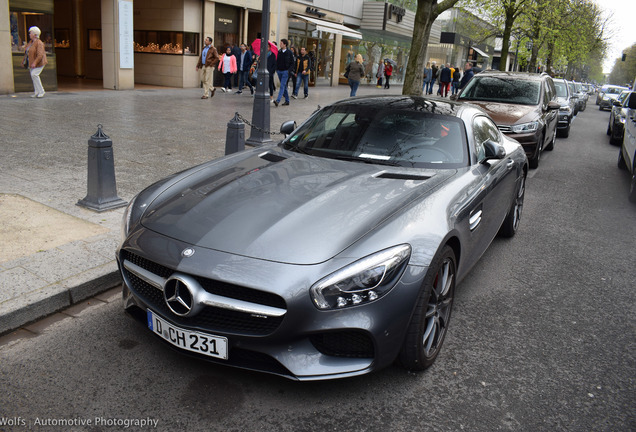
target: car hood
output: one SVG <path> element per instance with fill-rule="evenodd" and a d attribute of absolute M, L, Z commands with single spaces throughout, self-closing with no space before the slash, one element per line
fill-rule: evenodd
<path fill-rule="evenodd" d="M 315 264 L 330 259 L 398 212 L 402 208 L 454 175 L 457 170 L 426 170 L 398 168 L 328 159 L 298 154 L 273 148 L 264 152 L 249 152 L 233 164 L 214 164 L 196 171 L 170 186 L 150 204 L 141 221 L 144 227 L 170 237 L 196 246 L 259 259 L 296 264 Z"/>
<path fill-rule="evenodd" d="M 520 124 L 535 121 L 541 117 L 539 113 L 540 107 L 536 106 L 528 105 L 513 104 L 477 101 L 469 101 L 470 103 L 478 106 L 488 113 L 497 125 L 509 125 Z"/>

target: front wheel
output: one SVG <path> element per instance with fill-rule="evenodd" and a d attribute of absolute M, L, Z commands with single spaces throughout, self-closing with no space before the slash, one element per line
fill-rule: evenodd
<path fill-rule="evenodd" d="M 398 358 L 399 362 L 407 369 L 415 371 L 421 371 L 432 365 L 440 351 L 448 328 L 454 296 L 456 279 L 456 262 L 455 255 L 451 247 L 446 244 L 438 256 L 434 258 L 424 280 L 423 284 L 407 333 L 404 343 Z"/>

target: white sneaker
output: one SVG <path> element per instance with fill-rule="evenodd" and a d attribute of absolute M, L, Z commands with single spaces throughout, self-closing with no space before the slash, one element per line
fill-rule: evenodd
<path fill-rule="evenodd" d="M 44 93 L 40 93 L 42 94 L 39 94 L 35 97 L 39 98 L 43 98 L 44 97 Z"/>
<path fill-rule="evenodd" d="M 29 96 L 32 98 L 36 98 L 37 96 L 37 94 L 34 94 Z"/>
<path fill-rule="evenodd" d="M 224 92 L 227 92 L 227 89 L 226 88 L 222 88 L 220 89 Z"/>
<path fill-rule="evenodd" d="M 297 99 L 297 96 L 292 94 L 292 98 L 295 99 Z"/>

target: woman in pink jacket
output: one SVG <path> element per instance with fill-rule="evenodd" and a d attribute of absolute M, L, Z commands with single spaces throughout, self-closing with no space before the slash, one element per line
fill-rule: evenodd
<path fill-rule="evenodd" d="M 218 65 L 218 69 L 223 73 L 225 77 L 224 87 L 221 89 L 226 92 L 232 89 L 231 81 L 232 75 L 237 72 L 237 63 L 236 58 L 231 52 L 231 47 L 228 46 L 226 49 L 226 53 L 222 55 Z"/>

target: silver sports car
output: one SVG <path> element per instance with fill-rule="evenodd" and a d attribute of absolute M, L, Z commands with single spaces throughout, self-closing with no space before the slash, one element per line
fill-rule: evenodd
<path fill-rule="evenodd" d="M 320 109 L 296 129 L 291 121 L 280 128 L 288 136 L 278 144 L 255 148 L 211 161 L 166 178 L 142 191 L 132 200 L 124 216 L 124 241 L 116 253 L 122 276 L 125 309 L 142 318 L 156 336 L 185 353 L 219 363 L 276 374 L 300 381 L 348 377 L 380 369 L 397 361 L 410 370 L 423 370 L 434 362 L 441 349 L 448 328 L 455 288 L 497 235 L 513 236 L 518 227 L 523 205 L 528 162 L 520 144 L 502 134 L 484 112 L 469 104 L 405 96 L 351 98 Z"/>

